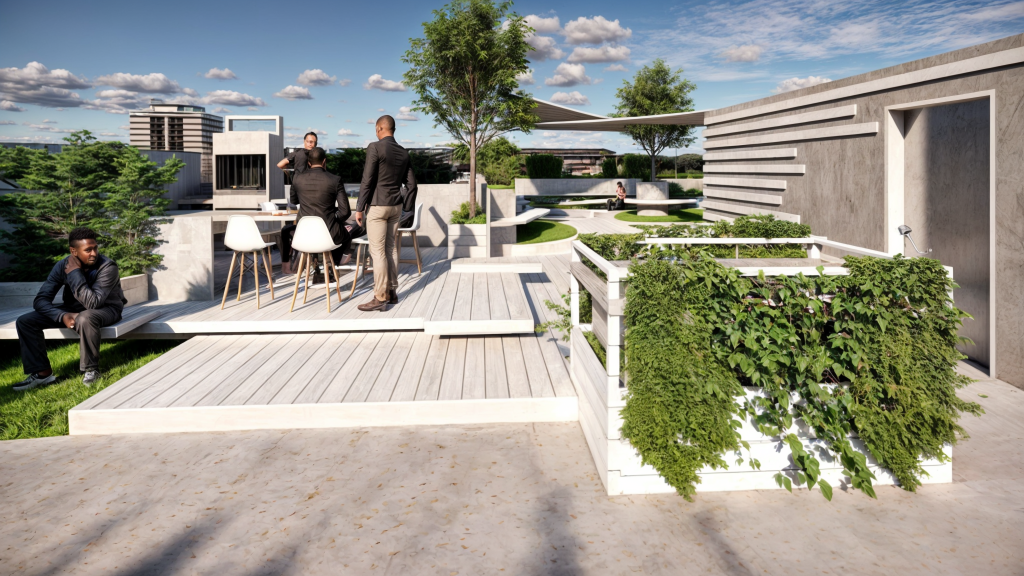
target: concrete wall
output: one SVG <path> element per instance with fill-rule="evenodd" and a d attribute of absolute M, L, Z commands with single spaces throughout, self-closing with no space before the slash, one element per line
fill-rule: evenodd
<path fill-rule="evenodd" d="M 1024 34 L 816 86 L 710 112 L 706 117 L 705 165 L 738 166 L 734 173 L 714 173 L 716 178 L 759 180 L 747 186 L 711 185 L 712 176 L 705 173 L 704 188 L 766 196 L 764 201 L 715 199 L 725 210 L 705 211 L 710 218 L 739 215 L 728 211 L 729 204 L 797 216 L 817 233 L 838 241 L 883 251 L 899 244 L 894 215 L 903 207 L 889 202 L 890 193 L 903 188 L 904 161 L 894 146 L 903 144 L 902 127 L 892 122 L 892 109 L 943 99 L 961 99 L 966 96 L 989 99 L 994 125 L 991 135 L 995 202 L 989 216 L 995 223 L 990 241 L 994 243 L 995 307 L 999 311 L 995 331 L 995 376 L 1024 388 L 1024 255 L 1020 239 L 1024 237 L 1024 129 Z M 855 113 L 822 120 L 793 122 L 792 116 L 814 114 L 824 115 L 856 105 Z M 790 149 L 796 156 L 752 160 L 747 158 L 721 159 L 721 154 L 769 154 Z M 753 164 L 770 167 L 760 174 L 745 169 Z M 957 181 L 963 182 L 973 176 L 957 174 Z M 973 257 L 984 260 L 990 255 L 977 252 Z M 965 198 L 962 202 L 978 202 L 977 198 Z M 937 151 L 939 158 L 950 153 Z M 959 194 L 968 194 L 964 185 Z M 735 132 L 722 134 L 722 128 Z"/>
<path fill-rule="evenodd" d="M 469 186 L 467 182 L 462 184 L 418 184 L 417 202 L 424 204 L 421 219 L 421 228 L 417 235 L 420 246 L 442 246 L 447 245 L 448 232 L 448 224 L 452 211 L 458 209 L 462 202 L 469 202 Z M 346 192 L 354 196 L 358 195 L 359 184 L 345 184 Z M 483 191 L 484 184 L 478 184 L 476 201 L 482 206 Z M 411 245 L 411 237 L 403 236 L 403 245 Z M 350 205 L 354 211 L 356 203 L 355 198 L 350 198 Z M 511 210 L 514 215 L 514 203 Z"/>
<path fill-rule="evenodd" d="M 692 189 L 703 190 L 704 188 L 704 179 L 680 179 L 662 178 L 658 180 L 660 181 L 679 184 L 684 190 Z"/>
<path fill-rule="evenodd" d="M 140 150 L 143 155 L 162 166 L 168 159 L 175 157 L 185 162 L 185 166 L 179 171 L 176 182 L 165 186 L 167 192 L 163 197 L 172 200 L 168 210 L 179 210 L 179 201 L 183 198 L 200 195 L 200 186 L 202 182 L 202 153 L 195 152 Z"/>
<path fill-rule="evenodd" d="M 601 194 L 606 195 L 614 195 L 616 191 L 616 182 L 622 182 L 626 188 L 627 195 L 634 196 L 637 179 L 618 178 L 614 179 L 582 178 L 546 179 L 532 179 L 516 178 L 515 183 L 515 195 L 526 196 L 577 196 Z"/>
<path fill-rule="evenodd" d="M 261 201 L 284 200 L 284 173 L 275 165 L 284 158 L 283 136 L 266 132 L 227 132 L 213 135 L 214 170 L 213 181 L 214 209 L 255 209 Z M 238 190 L 217 188 L 216 156 L 225 155 L 246 155 L 259 154 L 266 158 L 266 190 Z"/>
<path fill-rule="evenodd" d="M 151 300 L 161 300 L 165 302 L 175 302 L 195 300 L 215 300 L 214 287 L 214 245 L 212 217 L 180 217 L 161 224 L 158 238 L 161 242 L 154 252 L 164 256 L 161 265 L 149 274 L 149 296 Z"/>
<path fill-rule="evenodd" d="M 2 282 L 0 286 L 0 309 L 31 308 L 43 282 Z M 121 287 L 129 306 L 149 301 L 148 288 L 148 276 L 143 274 L 121 278 Z M 52 303 L 59 304 L 63 303 L 63 289 L 60 289 Z"/>

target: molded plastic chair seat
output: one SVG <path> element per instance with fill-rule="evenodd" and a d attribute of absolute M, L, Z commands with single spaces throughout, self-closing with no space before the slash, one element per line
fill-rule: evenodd
<path fill-rule="evenodd" d="M 331 272 L 334 275 L 339 304 L 342 300 L 337 272 L 331 252 L 337 249 L 341 246 L 335 243 L 323 219 L 316 216 L 306 216 L 299 219 L 292 241 L 292 249 L 300 254 L 299 263 L 296 275 L 294 292 L 290 312 L 294 309 L 295 300 L 297 296 L 300 279 L 305 275 L 304 294 L 303 304 L 307 300 L 310 283 L 310 269 L 313 255 L 321 255 L 324 266 L 325 284 L 328 312 L 331 311 L 329 282 Z"/>
<path fill-rule="evenodd" d="M 241 253 L 241 260 L 239 264 L 238 291 L 236 300 L 241 300 L 243 273 L 246 267 L 245 255 L 250 252 L 253 256 L 253 270 L 256 283 L 256 294 L 257 308 L 260 308 L 260 297 L 258 255 L 262 255 L 272 300 L 274 296 L 269 247 L 275 244 L 271 242 L 266 242 L 256 222 L 252 217 L 243 215 L 233 215 L 229 219 L 225 233 L 224 245 L 233 251 L 232 261 L 229 270 L 222 302 L 222 310 L 225 304 L 236 261 Z"/>
<path fill-rule="evenodd" d="M 396 236 L 396 248 L 399 254 L 399 264 L 404 263 L 417 263 L 418 273 L 422 273 L 422 268 L 421 259 L 416 232 L 419 230 L 421 222 L 422 203 L 417 203 L 415 207 L 413 224 L 407 228 L 398 228 Z M 410 234 L 413 240 L 413 246 L 416 258 L 413 260 L 401 260 L 400 256 L 401 252 L 401 240 L 403 234 Z"/>

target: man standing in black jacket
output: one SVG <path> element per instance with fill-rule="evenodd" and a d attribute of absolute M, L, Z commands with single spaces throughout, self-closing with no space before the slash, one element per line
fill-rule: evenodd
<path fill-rule="evenodd" d="M 309 165 L 308 169 L 295 177 L 292 184 L 290 202 L 300 206 L 298 217 L 317 216 L 324 220 L 334 243 L 341 246 L 332 253 L 336 264 L 343 265 L 348 261 L 347 253 L 350 247 L 351 239 L 348 231 L 344 224 L 351 214 L 348 197 L 340 177 L 325 171 L 326 152 L 321 148 L 316 147 L 306 152 Z M 327 282 L 330 278 L 330 274 L 326 275 Z"/>
<path fill-rule="evenodd" d="M 363 226 L 365 212 L 367 238 L 373 263 L 374 285 L 374 298 L 358 307 L 361 311 L 385 311 L 389 303 L 397 303 L 397 267 L 398 257 L 396 237 L 400 216 L 403 210 L 412 211 L 415 207 L 417 187 L 408 152 L 394 139 L 395 121 L 390 115 L 383 115 L 376 121 L 376 134 L 379 140 L 368 146 L 365 166 L 356 211 L 356 222 Z M 408 192 L 403 199 L 401 189 L 404 184 Z"/>
<path fill-rule="evenodd" d="M 24 370 L 28 377 L 13 387 L 17 392 L 51 384 L 55 379 L 47 354 L 43 330 L 51 328 L 71 328 L 80 334 L 80 370 L 85 373 L 83 381 L 87 387 L 100 379 L 99 354 L 102 327 L 113 325 L 121 320 L 123 308 L 127 302 L 120 286 L 119 270 L 115 262 L 99 254 L 95 231 L 85 228 L 76 228 L 69 235 L 70 255 L 56 264 L 34 299 L 33 311 L 18 318 L 16 324 Z M 52 303 L 60 288 L 63 288 L 63 303 L 58 307 Z"/>

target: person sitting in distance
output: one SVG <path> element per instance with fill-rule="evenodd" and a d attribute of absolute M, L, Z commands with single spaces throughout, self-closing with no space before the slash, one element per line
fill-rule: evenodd
<path fill-rule="evenodd" d="M 616 191 L 616 198 L 610 199 L 607 202 L 607 208 L 609 211 L 616 210 L 623 210 L 625 207 L 626 191 L 621 181 L 616 183 L 617 186 Z"/>
<path fill-rule="evenodd" d="M 69 233 L 69 256 L 56 264 L 38 292 L 33 303 L 34 310 L 18 318 L 16 324 L 23 365 L 27 378 L 15 385 L 13 390 L 22 391 L 51 384 L 56 380 L 45 349 L 44 329 L 69 327 L 80 335 L 80 369 L 84 374 L 83 382 L 87 387 L 100 380 L 99 359 L 101 328 L 120 322 L 126 300 L 121 289 L 118 265 L 112 260 L 99 254 L 96 233 L 89 228 L 76 228 Z M 52 301 L 63 287 L 63 303 L 56 307 Z"/>
<path fill-rule="evenodd" d="M 305 171 L 309 166 L 307 153 L 318 145 L 318 137 L 316 133 L 311 131 L 304 135 L 303 148 L 291 153 L 277 164 L 277 167 L 286 173 L 289 166 L 293 169 L 290 182 L 294 182 L 294 178 Z M 290 262 L 291 250 L 291 242 L 297 224 L 289 224 L 282 228 L 281 256 L 282 272 L 286 274 L 292 273 Z"/>

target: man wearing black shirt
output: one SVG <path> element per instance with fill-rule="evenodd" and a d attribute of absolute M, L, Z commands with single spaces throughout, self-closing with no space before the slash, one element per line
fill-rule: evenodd
<path fill-rule="evenodd" d="M 318 142 L 317 133 L 310 131 L 304 137 L 303 148 L 291 153 L 277 164 L 278 168 L 286 172 L 289 167 L 293 169 L 290 182 L 294 183 L 294 178 L 305 171 L 308 167 L 308 152 L 317 146 Z M 288 274 L 292 273 L 290 265 L 291 242 L 297 225 L 291 224 L 282 228 L 281 257 L 283 273 Z"/>

